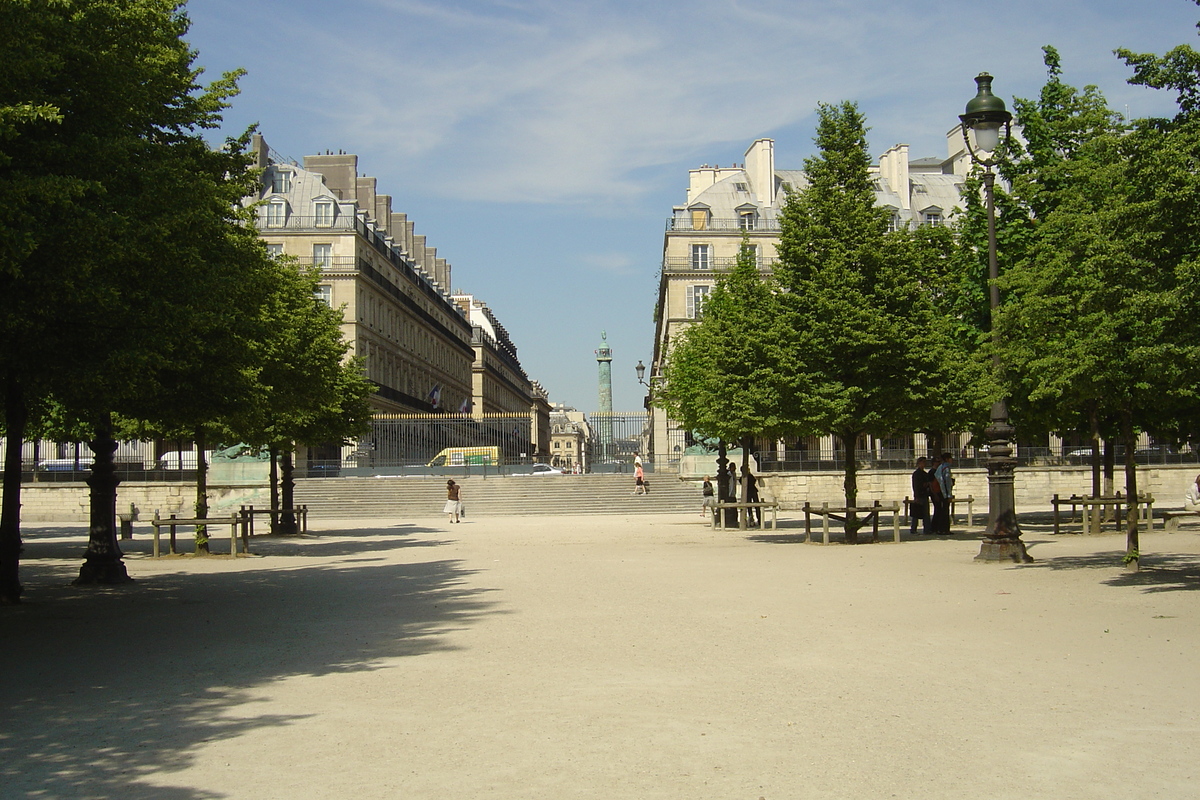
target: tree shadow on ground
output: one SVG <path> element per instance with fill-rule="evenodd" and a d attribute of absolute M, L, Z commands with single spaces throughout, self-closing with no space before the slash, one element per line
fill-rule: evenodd
<path fill-rule="evenodd" d="M 488 614 L 500 613 L 487 590 L 470 584 L 475 573 L 454 560 L 428 560 L 410 564 L 371 556 L 316 565 L 304 558 L 283 566 L 239 558 L 230 572 L 175 572 L 144 575 L 134 584 L 107 588 L 71 586 L 83 545 L 73 542 L 68 562 L 41 561 L 22 569 L 30 601 L 0 610 L 0 639 L 5 645 L 0 695 L 5 720 L 0 735 L 0 793 L 6 798 L 127 798 L 131 800 L 208 800 L 222 796 L 208 791 L 154 785 L 193 764 L 206 743 L 296 724 L 311 714 L 253 713 L 257 696 L 271 684 L 285 679 L 390 668 L 394 659 L 453 649 L 446 637 Z"/>
<path fill-rule="evenodd" d="M 1200 557 L 1190 555 L 1156 554 L 1143 555 L 1137 572 L 1125 570 L 1122 561 L 1126 551 L 1120 550 L 1083 555 L 1061 556 L 1040 559 L 1031 564 L 1021 565 L 1022 569 L 1079 570 L 1121 570 L 1103 581 L 1106 585 L 1124 587 L 1136 587 L 1150 593 L 1174 591 L 1200 591 Z"/>

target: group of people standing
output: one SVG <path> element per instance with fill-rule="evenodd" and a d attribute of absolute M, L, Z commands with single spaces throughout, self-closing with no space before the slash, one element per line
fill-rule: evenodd
<path fill-rule="evenodd" d="M 710 476 L 704 476 L 702 487 L 702 507 L 700 515 L 705 516 L 711 513 L 715 513 L 717 500 L 716 492 Z M 742 478 L 746 486 L 746 503 L 756 503 L 761 502 L 758 487 L 758 481 L 748 467 L 742 467 Z M 740 485 L 737 476 L 737 467 L 731 463 L 728 467 L 728 471 L 724 473 L 727 484 L 727 497 L 736 502 L 739 498 Z M 747 521 L 751 527 L 761 525 L 761 508 L 752 507 L 747 510 Z M 719 476 L 718 481 L 723 479 Z"/>
<path fill-rule="evenodd" d="M 917 520 L 923 521 L 923 535 L 951 535 L 951 508 L 954 479 L 952 473 L 953 455 L 946 451 L 940 456 L 933 457 L 931 467 L 926 469 L 929 459 L 922 457 L 917 460 L 916 467 L 911 477 L 913 496 L 909 506 L 910 535 L 917 535 Z"/>

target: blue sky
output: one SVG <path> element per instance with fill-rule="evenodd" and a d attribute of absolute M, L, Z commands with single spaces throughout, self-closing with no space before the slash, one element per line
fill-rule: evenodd
<path fill-rule="evenodd" d="M 945 136 L 974 92 L 973 76 L 990 71 L 1003 98 L 1035 96 L 1043 82 L 1042 45 L 1058 47 L 1069 83 L 1099 85 L 1113 107 L 1134 117 L 1171 113 L 1170 96 L 1124 84 L 1129 70 L 1111 54 L 1117 46 L 1157 54 L 1183 43 L 1196 45 L 1197 6 L 1187 0 L 941 2 L 937 0 L 702 0 L 645 2 L 549 0 L 190 0 L 191 42 L 210 78 L 239 66 L 249 71 L 225 123 L 229 135 L 255 123 L 275 150 L 294 159 L 329 149 L 358 153 L 360 167 L 453 265 L 454 286 L 488 302 L 511 333 L 527 372 L 546 387 L 552 400 L 592 411 L 597 406 L 596 349 L 603 329 L 614 351 L 614 407 L 640 410 L 644 393 L 633 372 L 639 358 L 649 364 L 653 340 L 652 314 L 665 219 L 684 196 L 689 168 L 737 162 L 754 138 L 775 138 L 777 167 L 798 169 L 811 151 L 816 103 L 856 100 L 868 118 L 873 156 L 895 143 L 908 143 L 912 157 L 945 156 Z"/>

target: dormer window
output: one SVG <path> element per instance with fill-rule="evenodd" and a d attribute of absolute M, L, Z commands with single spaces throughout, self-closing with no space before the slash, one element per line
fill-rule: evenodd
<path fill-rule="evenodd" d="M 752 231 L 756 229 L 757 212 L 754 210 L 741 210 L 738 215 L 738 225 L 740 230 L 747 231 Z"/>
<path fill-rule="evenodd" d="M 291 172 L 277 167 L 272 174 L 272 186 L 271 191 L 274 193 L 287 193 L 291 191 Z"/>
<path fill-rule="evenodd" d="M 330 227 L 333 223 L 334 213 L 334 203 L 331 201 L 318 201 L 314 203 L 314 225 Z"/>
<path fill-rule="evenodd" d="M 742 193 L 748 193 L 748 184 L 739 182 L 734 184 L 735 191 Z"/>
<path fill-rule="evenodd" d="M 706 207 L 696 207 L 690 209 L 692 226 L 692 230 L 706 230 L 708 227 L 708 223 L 710 215 L 710 210 Z"/>
<path fill-rule="evenodd" d="M 282 227 L 286 224 L 287 214 L 287 202 L 280 200 L 273 200 L 266 205 L 265 212 L 265 223 L 267 227 Z"/>
<path fill-rule="evenodd" d="M 940 211 L 926 211 L 923 216 L 924 224 L 933 227 L 939 227 L 943 225 L 943 217 Z"/>
<path fill-rule="evenodd" d="M 902 225 L 900 217 L 897 213 L 892 213 L 889 218 L 888 223 L 887 230 L 889 233 L 893 233 L 901 229 Z"/>

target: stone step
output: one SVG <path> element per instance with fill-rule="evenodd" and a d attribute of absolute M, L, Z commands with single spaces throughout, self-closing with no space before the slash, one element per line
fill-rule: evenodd
<path fill-rule="evenodd" d="M 672 476 L 648 476 L 649 494 L 634 497 L 632 477 L 628 475 L 588 475 L 584 476 L 508 477 L 468 477 L 454 480 L 462 487 L 463 500 L 468 512 L 481 515 L 558 514 L 608 514 L 680 513 L 699 509 L 700 493 L 695 485 Z M 295 501 L 309 507 L 311 515 L 319 517 L 361 517 L 420 516 L 439 514 L 445 501 L 445 480 L 438 478 L 355 478 L 297 479 Z"/>

